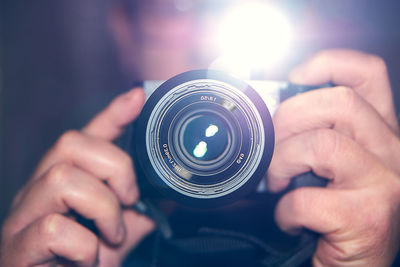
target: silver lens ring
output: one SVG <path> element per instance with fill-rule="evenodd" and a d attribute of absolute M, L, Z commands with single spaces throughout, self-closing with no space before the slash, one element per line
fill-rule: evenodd
<path fill-rule="evenodd" d="M 230 193 L 248 181 L 252 176 L 260 162 L 265 141 L 263 124 L 255 106 L 251 101 L 243 92 L 228 84 L 220 81 L 209 79 L 199 79 L 190 81 L 177 86 L 173 88 L 165 95 L 158 102 L 150 116 L 147 128 L 146 135 L 147 152 L 153 167 L 162 180 L 169 186 L 176 191 L 188 196 L 198 198 L 215 198 L 223 196 Z M 164 117 L 170 108 L 179 101 L 191 94 L 198 94 L 205 95 L 210 92 L 225 99 L 221 102 L 229 106 L 228 109 L 233 105 L 244 113 L 249 123 L 252 141 L 250 153 L 251 157 L 248 156 L 245 163 L 240 170 L 223 182 L 206 186 L 193 184 L 187 178 L 186 170 L 183 178 L 170 168 L 164 159 L 164 152 L 160 148 L 158 141 L 160 138 L 160 126 Z M 181 165 L 176 168 L 183 168 Z"/>
<path fill-rule="evenodd" d="M 204 207 L 213 207 L 230 203 L 254 191 L 265 174 L 271 160 L 274 146 L 274 134 L 271 116 L 265 104 L 256 91 L 244 82 L 218 71 L 208 70 L 196 70 L 180 74 L 166 81 L 157 88 L 148 99 L 136 124 L 134 148 L 137 165 L 150 183 L 164 195 L 186 205 Z"/>

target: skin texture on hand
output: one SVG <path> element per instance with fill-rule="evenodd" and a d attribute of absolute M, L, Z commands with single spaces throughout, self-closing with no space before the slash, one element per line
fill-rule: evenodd
<path fill-rule="evenodd" d="M 135 212 L 127 206 L 134 204 L 139 196 L 133 164 L 130 156 L 114 145 L 112 141 L 122 134 L 125 126 L 137 117 L 141 110 L 145 97 L 142 89 L 136 88 L 112 100 L 111 104 L 88 123 L 81 131 L 71 131 L 64 133 L 42 159 L 30 180 L 15 198 L 10 214 L 2 229 L 0 266 L 72 266 L 118 266 L 128 252 L 146 235 L 154 228 L 154 223 L 148 218 Z M 93 221 L 99 231 L 99 237 L 73 219 L 71 211 Z"/>
<path fill-rule="evenodd" d="M 275 192 L 283 190 L 288 184 L 291 177 L 311 170 L 318 175 L 328 178 L 330 182 L 326 188 L 299 188 L 285 195 L 279 202 L 275 212 L 275 218 L 281 229 L 290 233 L 295 233 L 302 228 L 307 228 L 322 234 L 312 261 L 315 266 L 390 266 L 398 250 L 400 238 L 400 154 L 399 126 L 396 119 L 389 80 L 383 60 L 375 56 L 348 50 L 328 50 L 317 54 L 304 64 L 295 69 L 290 76 L 291 83 L 315 85 L 331 81 L 336 87 L 311 91 L 294 97 L 281 104 L 273 118 L 276 134 L 276 149 L 268 174 L 268 190 Z"/>

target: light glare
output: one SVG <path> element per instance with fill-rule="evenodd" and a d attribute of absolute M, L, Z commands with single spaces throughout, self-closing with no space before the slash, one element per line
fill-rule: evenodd
<path fill-rule="evenodd" d="M 194 156 L 198 158 L 203 158 L 207 151 L 207 143 L 203 141 L 200 141 L 196 146 L 193 152 Z"/>
<path fill-rule="evenodd" d="M 215 135 L 218 131 L 219 129 L 217 128 L 219 127 L 213 124 L 210 124 L 207 128 L 205 134 L 206 137 L 211 137 Z"/>
<path fill-rule="evenodd" d="M 291 41 L 291 31 L 289 23 L 284 15 L 264 2 L 252 1 L 253 2 L 242 3 L 230 9 L 222 19 L 219 30 L 218 41 L 222 54 L 219 60 L 218 65 L 227 65 L 232 69 L 231 72 L 237 72 L 242 73 L 249 69 L 262 69 L 276 64 L 281 60 L 288 49 Z"/>

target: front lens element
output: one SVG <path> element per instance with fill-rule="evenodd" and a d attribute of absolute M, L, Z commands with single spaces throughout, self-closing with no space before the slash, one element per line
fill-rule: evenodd
<path fill-rule="evenodd" d="M 182 129 L 183 137 L 183 146 L 187 154 L 199 160 L 207 162 L 218 158 L 225 152 L 230 141 L 230 136 L 227 131 L 230 128 L 219 118 L 210 114 L 205 114 L 203 115 L 199 115 L 189 120 L 189 122 L 184 124 Z"/>
<path fill-rule="evenodd" d="M 206 161 L 215 160 L 223 154 L 227 147 L 230 141 L 230 137 L 227 132 L 228 126 L 223 123 L 222 120 L 217 117 L 210 114 L 206 114 L 204 115 L 199 115 L 189 120 L 189 122 L 184 125 L 184 129 L 182 129 L 183 135 L 183 144 L 185 152 L 199 160 Z"/>

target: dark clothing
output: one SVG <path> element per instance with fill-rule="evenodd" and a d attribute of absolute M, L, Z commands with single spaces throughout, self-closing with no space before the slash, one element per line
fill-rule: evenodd
<path fill-rule="evenodd" d="M 159 232 L 155 232 L 144 240 L 126 260 L 124 266 L 246 266 L 282 266 L 291 255 L 309 246 L 311 240 L 305 240 L 301 238 L 287 235 L 280 231 L 273 219 L 273 209 L 278 199 L 277 195 L 263 194 L 255 194 L 249 198 L 225 208 L 206 211 L 193 210 L 181 207 L 177 207 L 169 217 L 169 222 L 173 232 L 172 240 L 165 240 Z M 309 266 L 309 261 L 304 262 L 304 257 L 300 255 L 294 262 L 302 261 L 302 266 Z M 310 251 L 305 251 L 307 258 L 311 255 Z M 285 266 L 300 266 L 289 263 Z"/>

